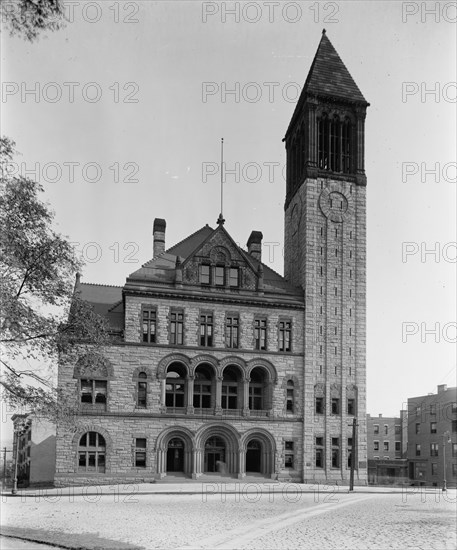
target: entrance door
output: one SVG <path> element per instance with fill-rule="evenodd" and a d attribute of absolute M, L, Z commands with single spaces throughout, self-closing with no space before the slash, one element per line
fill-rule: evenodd
<path fill-rule="evenodd" d="M 246 454 L 246 472 L 261 472 L 261 443 L 257 440 L 251 440 L 248 444 Z"/>
<path fill-rule="evenodd" d="M 167 472 L 184 472 L 184 446 L 183 441 L 177 438 L 175 438 L 169 441 L 167 452 Z"/>
<path fill-rule="evenodd" d="M 218 473 L 226 473 L 225 454 L 225 443 L 223 439 L 219 437 L 210 437 L 205 444 L 204 471 L 211 473 L 217 472 Z"/>

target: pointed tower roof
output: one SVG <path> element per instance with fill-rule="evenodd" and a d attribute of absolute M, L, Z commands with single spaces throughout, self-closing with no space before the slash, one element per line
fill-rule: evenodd
<path fill-rule="evenodd" d="M 353 79 L 351 75 L 328 38 L 324 28 L 319 45 L 304 86 L 304 91 L 312 94 L 328 96 L 339 98 L 353 102 L 367 103 L 363 95 Z"/>

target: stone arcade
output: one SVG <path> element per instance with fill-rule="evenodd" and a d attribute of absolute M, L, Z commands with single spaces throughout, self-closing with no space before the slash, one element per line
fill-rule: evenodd
<path fill-rule="evenodd" d="M 58 425 L 56 484 L 139 482 L 178 476 L 204 480 L 206 475 L 240 479 L 249 476 L 310 482 L 348 483 L 352 459 L 356 464 L 355 482 L 366 484 L 366 384 L 365 379 L 366 179 L 364 171 L 364 119 L 368 104 L 324 32 L 308 76 L 284 139 L 287 153 L 287 184 L 285 208 L 285 277 L 280 276 L 261 262 L 262 234 L 253 230 L 247 243 L 247 253 L 238 247 L 226 230 L 221 216 L 215 229 L 206 225 L 169 249 L 165 247 L 166 222 L 160 218 L 153 221 L 154 257 L 127 278 L 124 287 L 84 284 L 77 278 L 75 290 L 109 321 L 115 340 L 106 351 L 104 365 L 74 364 L 62 357 L 59 369 L 59 386 L 68 404 L 78 410 L 76 426 Z M 358 441 L 352 441 L 352 418 L 358 418 Z"/>

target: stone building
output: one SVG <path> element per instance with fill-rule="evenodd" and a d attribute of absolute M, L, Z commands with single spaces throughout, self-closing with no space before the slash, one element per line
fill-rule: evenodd
<path fill-rule="evenodd" d="M 287 153 L 287 183 L 285 207 L 285 263 L 284 278 L 262 263 L 262 232 L 252 231 L 245 251 L 238 247 L 219 216 L 216 228 L 204 226 L 168 249 L 165 244 L 166 222 L 156 218 L 153 228 L 153 258 L 127 277 L 123 287 L 83 284 L 78 277 L 75 290 L 109 321 L 116 339 L 105 351 L 105 365 L 73 364 L 63 358 L 59 369 L 59 386 L 69 404 L 78 410 L 76 427 L 58 426 L 56 484 L 144 481 L 180 476 L 204 480 L 206 475 L 238 478 L 253 475 L 276 479 L 348 483 L 351 461 L 355 460 L 355 482 L 367 483 L 366 444 L 365 317 L 366 301 L 366 179 L 364 169 L 364 120 L 368 104 L 324 32 L 284 139 Z M 358 419 L 358 441 L 352 440 L 352 418 Z"/>
<path fill-rule="evenodd" d="M 449 388 L 445 385 L 439 385 L 435 394 L 431 393 L 424 396 L 413 397 L 408 399 L 408 453 L 409 477 L 413 485 L 442 486 L 445 479 L 449 487 L 456 487 L 457 483 L 457 387 Z"/>
<path fill-rule="evenodd" d="M 407 482 L 408 478 L 407 467 L 407 437 L 408 419 L 406 410 L 402 410 L 399 417 L 384 417 L 380 413 L 378 417 L 372 417 L 369 413 L 367 416 L 367 446 L 368 468 L 368 482 L 372 484 L 385 484 L 402 483 Z"/>

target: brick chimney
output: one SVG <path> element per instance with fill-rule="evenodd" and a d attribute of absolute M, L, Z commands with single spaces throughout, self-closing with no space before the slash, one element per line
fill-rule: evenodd
<path fill-rule="evenodd" d="M 248 250 L 249 254 L 259 261 L 261 261 L 261 253 L 263 234 L 259 231 L 252 231 L 247 243 Z"/>
<path fill-rule="evenodd" d="M 153 225 L 153 257 L 155 258 L 165 251 L 165 238 L 166 222 L 164 219 L 156 218 Z"/>

